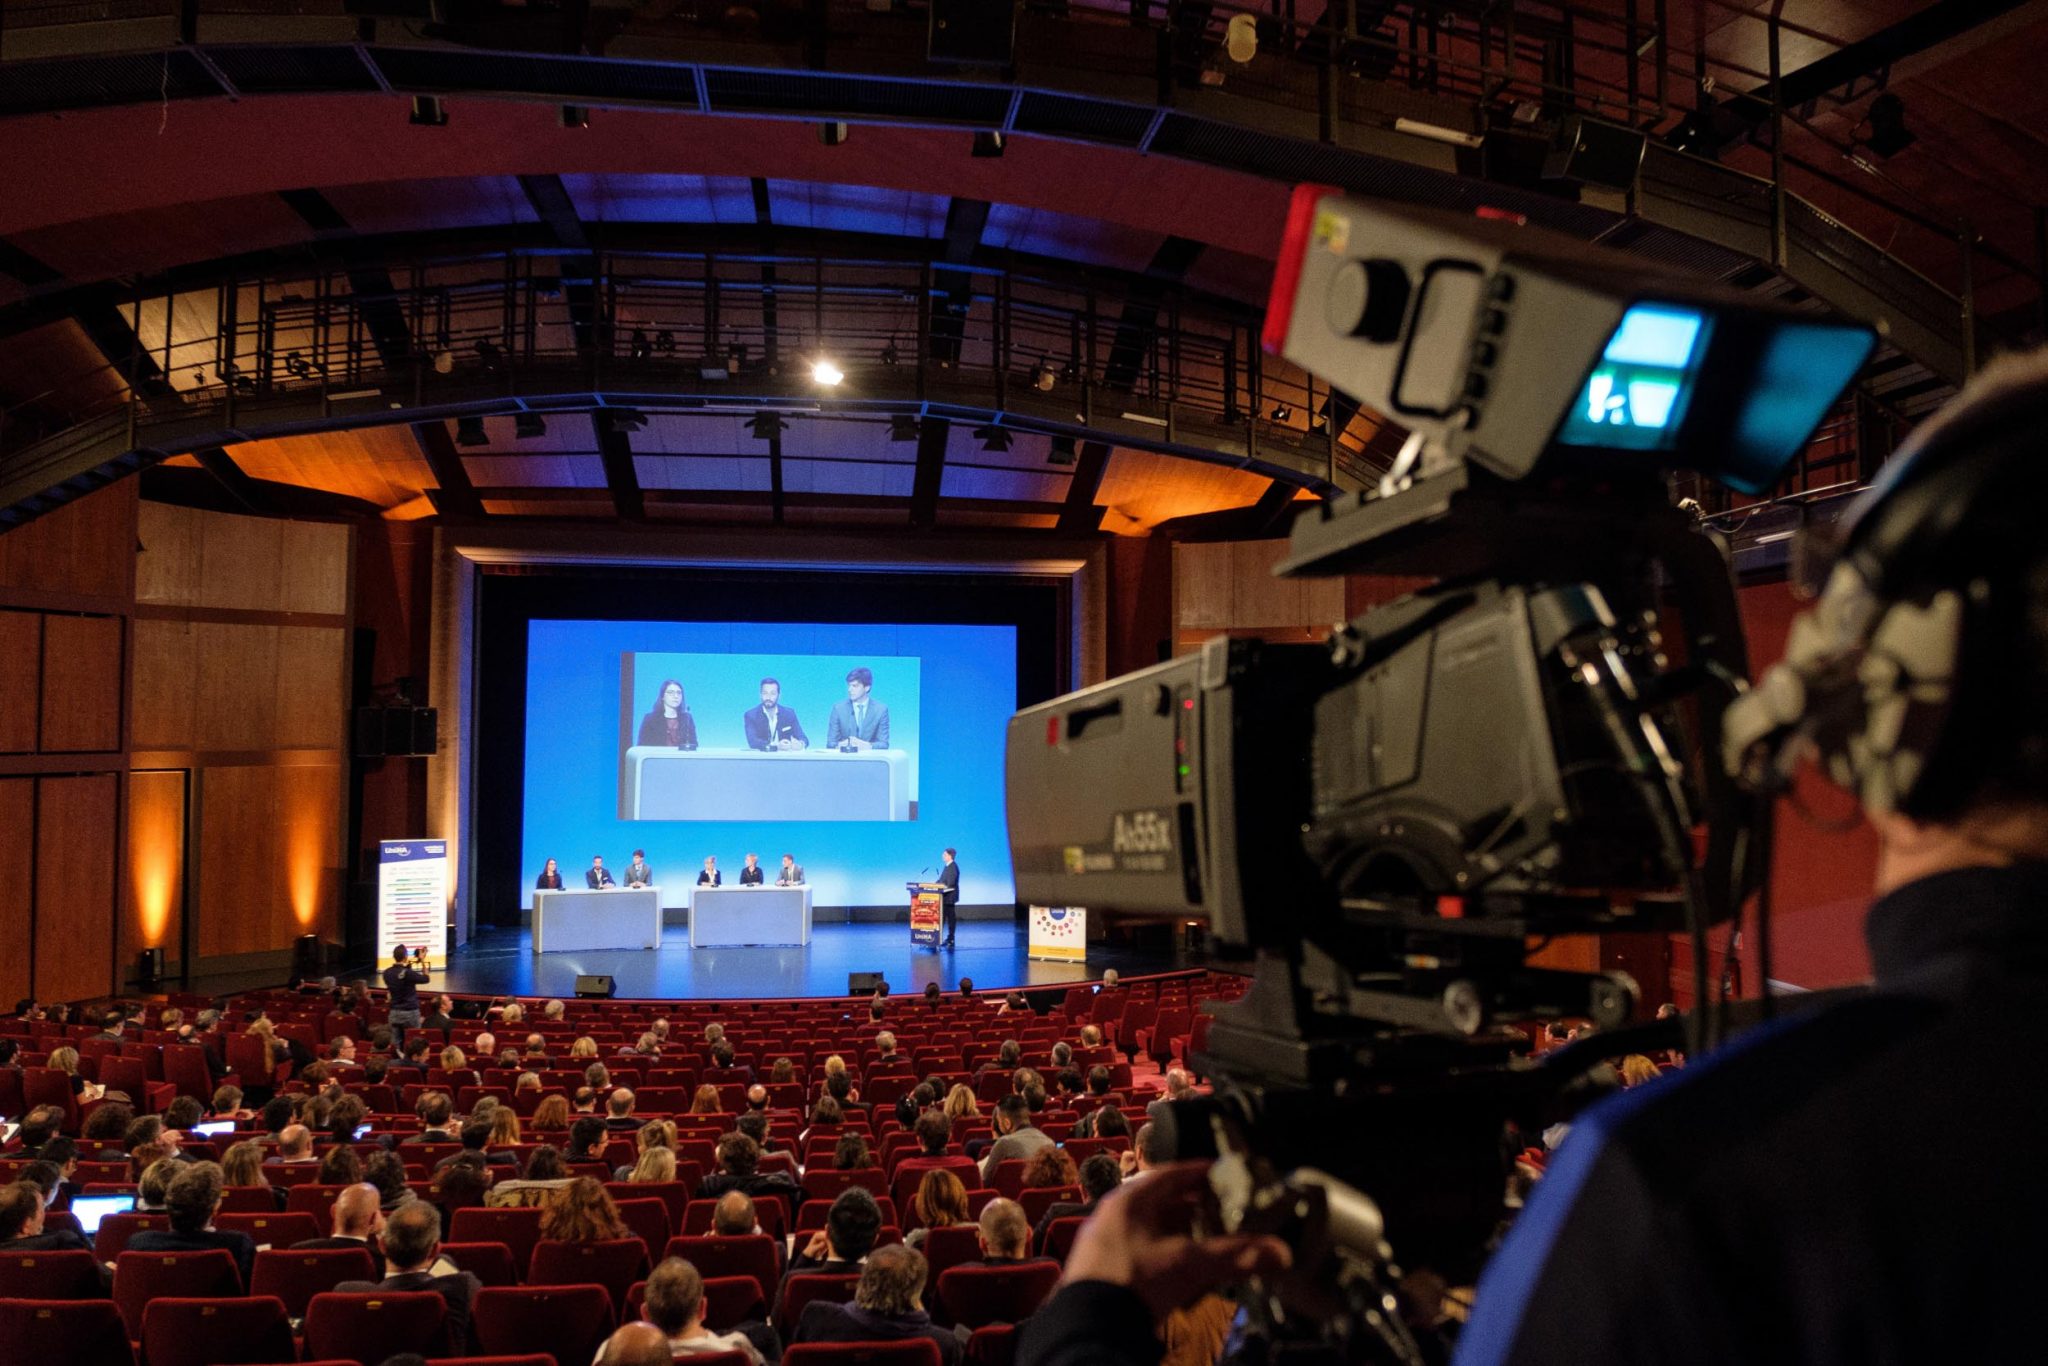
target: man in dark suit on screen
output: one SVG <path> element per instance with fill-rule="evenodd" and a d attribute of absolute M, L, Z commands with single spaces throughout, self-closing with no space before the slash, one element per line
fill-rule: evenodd
<path fill-rule="evenodd" d="M 615 882 L 610 872 L 604 867 L 602 855 L 593 857 L 592 866 L 586 871 L 586 884 L 589 889 L 600 889 L 616 886 Z"/>
<path fill-rule="evenodd" d="M 856 667 L 846 675 L 848 699 L 834 704 L 828 719 L 827 748 L 851 751 L 890 748 L 890 726 L 887 706 L 870 696 L 873 683 L 873 674 L 867 667 Z"/>
<path fill-rule="evenodd" d="M 959 893 L 959 868 L 955 860 L 955 850 L 949 847 L 942 851 L 942 866 L 937 880 L 945 889 L 942 894 L 943 912 L 943 936 L 942 947 L 953 948 L 956 923 L 956 910 Z"/>
<path fill-rule="evenodd" d="M 779 699 L 780 687 L 778 680 L 770 677 L 760 680 L 760 705 L 742 714 L 746 740 L 749 748 L 760 751 L 783 750 L 801 750 L 808 747 L 808 740 L 793 709 L 781 704 Z"/>

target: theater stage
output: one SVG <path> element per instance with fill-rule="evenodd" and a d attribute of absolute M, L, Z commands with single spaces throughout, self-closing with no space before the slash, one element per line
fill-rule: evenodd
<path fill-rule="evenodd" d="M 658 949 L 616 949 L 533 954 L 530 929 L 487 928 L 433 969 L 433 987 L 462 993 L 569 997 L 578 974 L 612 975 L 620 998 L 743 999 L 845 995 L 850 972 L 882 972 L 896 997 L 916 995 L 931 981 L 950 993 L 963 975 L 974 981 L 977 992 L 1094 980 L 1111 967 L 1126 976 L 1206 965 L 1205 961 L 1168 946 L 1168 936 L 1159 935 L 1156 948 L 1094 945 L 1085 964 L 1029 961 L 1024 927 L 1010 922 L 965 921 L 958 926 L 953 951 L 912 948 L 905 923 L 817 924 L 810 947 L 690 948 L 687 927 L 668 926 Z"/>

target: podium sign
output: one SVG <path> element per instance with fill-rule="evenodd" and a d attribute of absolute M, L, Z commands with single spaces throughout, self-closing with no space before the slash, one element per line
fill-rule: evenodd
<path fill-rule="evenodd" d="M 1027 957 L 1034 960 L 1069 962 L 1084 962 L 1086 954 L 1086 912 L 1084 908 L 1031 906 L 1029 910 L 1029 923 Z"/>
<path fill-rule="evenodd" d="M 424 949 L 432 962 L 445 958 L 447 938 L 448 852 L 445 841 L 437 840 L 380 841 L 378 890 L 377 951 L 379 962 L 386 960 L 395 944 Z"/>
<path fill-rule="evenodd" d="M 911 894 L 910 911 L 910 937 L 913 947 L 939 947 L 943 924 L 944 888 L 938 883 L 911 883 L 906 885 Z"/>

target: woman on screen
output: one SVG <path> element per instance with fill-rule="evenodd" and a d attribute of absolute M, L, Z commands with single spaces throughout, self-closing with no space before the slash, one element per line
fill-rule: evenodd
<path fill-rule="evenodd" d="M 679 681 L 670 678 L 662 683 L 655 706 L 640 722 L 637 745 L 693 750 L 699 746 L 694 720 L 686 708 L 683 688 Z"/>
<path fill-rule="evenodd" d="M 562 890 L 564 886 L 563 880 L 558 868 L 557 860 L 549 857 L 535 884 L 536 890 Z"/>

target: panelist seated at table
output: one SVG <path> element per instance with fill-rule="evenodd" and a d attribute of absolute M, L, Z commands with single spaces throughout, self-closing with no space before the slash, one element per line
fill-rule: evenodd
<path fill-rule="evenodd" d="M 847 699 L 834 704 L 828 719 L 826 748 L 851 752 L 873 748 L 886 749 L 890 748 L 890 722 L 886 705 L 871 696 L 873 677 L 870 669 L 857 666 L 846 675 Z"/>
<path fill-rule="evenodd" d="M 693 751 L 699 747 L 694 719 L 686 707 L 682 685 L 673 678 L 663 682 L 653 707 L 640 723 L 636 744 Z"/>
<path fill-rule="evenodd" d="M 636 849 L 630 862 L 624 871 L 625 886 L 629 888 L 644 888 L 654 884 L 654 872 L 645 859 L 644 850 Z"/>
<path fill-rule="evenodd" d="M 536 890 L 563 890 L 565 885 L 564 880 L 559 870 L 557 860 L 551 857 L 546 860 L 544 868 L 538 877 L 535 886 Z"/>
<path fill-rule="evenodd" d="M 750 852 L 745 857 L 745 863 L 739 875 L 739 883 L 743 886 L 759 886 L 765 884 L 765 870 L 760 867 L 757 853 Z"/>
<path fill-rule="evenodd" d="M 706 856 L 703 868 L 696 882 L 700 886 L 720 886 L 722 882 L 721 875 L 716 865 L 715 856 Z"/>
<path fill-rule="evenodd" d="M 772 677 L 760 680 L 760 704 L 742 714 L 747 747 L 759 751 L 784 750 L 801 750 L 808 747 L 809 742 L 793 709 L 781 703 L 779 681 Z"/>
<path fill-rule="evenodd" d="M 605 868 L 602 856 L 593 856 L 592 865 L 586 872 L 586 886 L 591 890 L 616 887 L 616 884 L 610 871 Z"/>
<path fill-rule="evenodd" d="M 782 857 L 776 886 L 797 886 L 804 884 L 805 876 L 803 868 L 795 862 L 792 854 L 785 853 Z"/>

